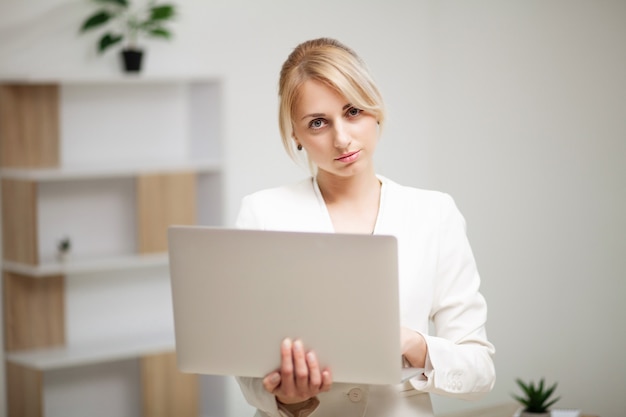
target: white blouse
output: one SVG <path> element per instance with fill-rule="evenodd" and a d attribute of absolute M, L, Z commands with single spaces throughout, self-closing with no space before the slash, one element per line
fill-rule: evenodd
<path fill-rule="evenodd" d="M 495 381 L 495 371 L 492 357 L 495 351 L 486 334 L 487 305 L 479 291 L 480 279 L 465 230 L 465 221 L 451 197 L 443 193 L 402 186 L 382 176 L 378 176 L 382 184 L 379 209 L 374 234 L 396 236 L 398 243 L 400 301 L 402 325 L 423 334 L 428 346 L 427 369 L 425 376 L 415 378 L 395 389 L 406 394 L 433 393 L 465 399 L 478 399 L 491 390 Z M 263 190 L 244 197 L 236 224 L 239 228 L 287 231 L 334 232 L 332 222 L 315 178 L 310 178 L 293 185 Z M 311 416 L 363 416 L 368 402 L 375 401 L 375 396 L 368 397 L 369 387 L 338 383 L 333 385 L 330 392 L 319 395 L 320 404 Z M 278 410 L 274 396 L 265 391 L 259 378 L 237 378 L 246 400 L 260 411 L 256 414 L 274 417 L 285 416 L 284 412 Z M 349 392 L 355 389 L 362 393 L 358 402 L 350 400 Z M 433 334 L 429 335 L 429 322 L 433 323 Z M 421 415 L 433 415 L 431 410 L 425 410 Z"/>

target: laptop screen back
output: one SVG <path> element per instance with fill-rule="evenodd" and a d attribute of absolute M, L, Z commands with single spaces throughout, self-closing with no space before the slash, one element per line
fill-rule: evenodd
<path fill-rule="evenodd" d="M 385 236 L 288 232 L 230 229 L 196 226 L 171 226 L 168 232 L 170 265 L 177 357 L 179 369 L 184 372 L 205 374 L 262 377 L 280 366 L 279 345 L 285 337 L 300 338 L 308 349 L 316 350 L 321 366 L 331 366 L 334 382 L 385 384 L 401 381 L 397 255 L 397 243 L 395 237 Z"/>

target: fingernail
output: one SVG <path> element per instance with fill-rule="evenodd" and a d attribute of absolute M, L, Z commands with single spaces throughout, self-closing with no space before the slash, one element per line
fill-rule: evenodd
<path fill-rule="evenodd" d="M 300 340 L 296 340 L 294 343 L 294 350 L 299 351 L 303 349 L 302 342 Z"/>
<path fill-rule="evenodd" d="M 270 375 L 270 379 L 269 377 L 271 383 L 275 383 L 279 382 L 280 378 L 279 374 L 278 373 L 274 373 Z"/>
<path fill-rule="evenodd" d="M 287 348 L 291 348 L 292 343 L 290 339 L 289 338 L 285 338 L 283 341 L 283 346 Z"/>
<path fill-rule="evenodd" d="M 314 362 L 316 358 L 314 353 L 312 351 L 307 353 L 307 360 L 310 362 Z"/>

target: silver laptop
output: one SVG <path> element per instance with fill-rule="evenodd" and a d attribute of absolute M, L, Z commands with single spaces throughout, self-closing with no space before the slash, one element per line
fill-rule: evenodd
<path fill-rule="evenodd" d="M 317 354 L 321 365 L 331 367 L 334 382 L 378 384 L 394 384 L 421 373 L 422 369 L 402 368 L 400 349 L 400 333 L 398 285 L 397 244 L 395 237 L 385 236 L 248 230 L 193 226 L 171 226 L 168 231 L 169 253 L 177 359 L 179 369 L 184 372 L 202 374 L 262 377 L 280 366 L 279 344 L 285 337 L 300 338 L 308 349 L 313 349 Z"/>

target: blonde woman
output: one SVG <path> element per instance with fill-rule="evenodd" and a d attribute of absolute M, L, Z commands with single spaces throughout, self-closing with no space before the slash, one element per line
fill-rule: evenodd
<path fill-rule="evenodd" d="M 495 379 L 492 357 L 495 349 L 486 336 L 487 305 L 479 290 L 480 280 L 470 246 L 466 237 L 464 220 L 450 196 L 442 193 L 402 186 L 376 173 L 373 158 L 385 118 L 383 100 L 365 65 L 353 50 L 333 39 L 323 38 L 304 42 L 296 47 L 282 66 L 279 84 L 279 121 L 283 143 L 289 155 L 295 159 L 304 154 L 312 170 L 312 177 L 291 185 L 256 192 L 243 199 L 237 222 L 237 227 L 271 230 L 395 235 L 398 241 L 401 318 L 401 341 L 403 360 L 415 367 L 425 368 L 424 374 L 396 386 L 372 386 L 332 382 L 332 369 L 320 369 L 314 350 L 305 350 L 303 341 L 287 338 L 277 348 L 281 355 L 281 367 L 264 378 L 237 378 L 246 400 L 257 409 L 256 416 L 285 417 L 326 416 L 355 417 L 404 417 L 433 416 L 430 393 L 466 399 L 477 399 L 492 389 Z M 433 322 L 434 334 L 429 334 L 429 322 Z"/>

